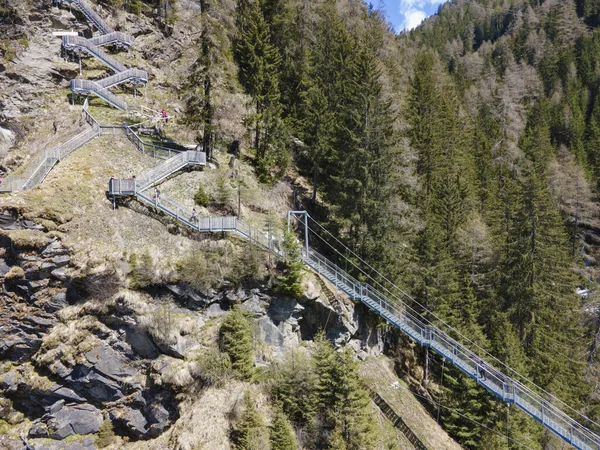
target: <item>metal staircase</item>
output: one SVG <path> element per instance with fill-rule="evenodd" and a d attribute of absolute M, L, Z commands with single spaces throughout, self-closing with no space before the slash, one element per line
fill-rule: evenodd
<path fill-rule="evenodd" d="M 63 3 L 76 6 L 86 17 L 102 34 L 88 39 L 78 36 L 63 36 L 62 46 L 65 51 L 77 52 L 79 57 L 84 54 L 94 57 L 116 73 L 111 76 L 97 81 L 78 79 L 71 80 L 70 88 L 73 94 L 95 95 L 103 99 L 116 108 L 123 110 L 128 110 L 127 103 L 110 92 L 108 88 L 127 82 L 133 83 L 137 88 L 138 84 L 148 83 L 148 72 L 138 69 L 129 69 L 121 62 L 104 51 L 100 46 L 107 45 L 114 45 L 118 47 L 127 48 L 133 44 L 133 38 L 125 33 L 113 31 L 108 26 L 85 0 L 63 0 Z"/>
<path fill-rule="evenodd" d="M 396 413 L 389 403 L 378 393 L 374 389 L 369 389 L 370 394 L 373 401 L 385 416 L 389 420 L 390 420 L 394 427 L 401 431 L 408 440 L 414 447 L 417 450 L 429 450 L 425 445 L 412 430 L 408 426 L 401 416 Z"/>
<path fill-rule="evenodd" d="M 508 376 L 441 328 L 403 302 L 401 297 L 373 279 L 373 285 L 359 281 L 310 247 L 308 240 L 308 216 L 307 212 L 289 211 L 287 221 L 304 216 L 305 240 L 302 256 L 304 262 L 314 271 L 325 278 L 352 299 L 363 303 L 422 346 L 429 347 L 483 387 L 505 402 L 514 404 L 575 448 L 582 450 L 600 450 L 600 436 L 563 411 L 566 405 L 522 378 Z M 159 210 L 199 232 L 231 232 L 263 249 L 281 257 L 285 256 L 281 249 L 281 236 L 259 230 L 244 223 L 236 217 L 198 217 L 193 210 L 178 204 L 165 196 L 153 197 L 147 190 L 174 173 L 187 167 L 207 164 L 205 156 L 202 152 L 182 152 L 153 168 L 138 179 L 110 179 L 108 193 L 114 198 L 121 196 L 133 196 L 142 202 Z M 41 182 L 56 163 L 78 148 L 101 134 L 101 127 L 88 112 L 86 100 L 82 114 L 90 128 L 57 148 L 39 153 L 20 176 L 6 178 L 0 185 L 0 191 L 27 190 Z M 75 39 L 70 42 L 101 60 L 123 77 L 128 69 L 98 48 L 99 44 L 91 40 L 85 42 Z M 75 6 L 105 35 L 112 32 L 85 0 L 60 0 L 61 2 Z M 90 82 L 96 84 L 81 88 L 110 97 L 98 88 L 107 89 L 98 82 Z M 135 140 L 130 129 L 124 127 L 126 135 L 143 151 L 144 145 Z M 104 83 L 114 85 L 121 81 L 111 80 Z"/>
<path fill-rule="evenodd" d="M 86 18 L 90 22 L 97 28 L 97 30 L 103 34 L 107 34 L 113 31 L 104 21 L 94 10 L 92 6 L 85 0 L 57 0 L 57 4 L 59 2 L 71 6 L 75 6 Z"/>
<path fill-rule="evenodd" d="M 76 7 L 103 34 L 90 39 L 74 36 L 64 36 L 62 44 L 65 50 L 77 51 L 86 53 L 101 61 L 117 73 L 98 81 L 75 79 L 70 82 L 72 92 L 88 95 L 93 94 L 97 95 L 105 100 L 110 104 L 122 110 L 128 110 L 128 104 L 107 89 L 125 82 L 144 83 L 148 81 L 148 73 L 138 69 L 130 69 L 100 48 L 104 45 L 114 45 L 124 48 L 128 47 L 133 43 L 133 38 L 122 32 L 113 32 L 86 0 L 57 0 L 57 4 L 61 3 Z M 0 192 L 26 191 L 41 183 L 55 165 L 74 151 L 87 143 L 101 134 L 101 125 L 88 113 L 88 102 L 86 98 L 82 113 L 82 117 L 90 127 L 57 147 L 39 152 L 20 175 L 10 175 L 2 180 L 0 184 Z"/>
<path fill-rule="evenodd" d="M 26 191 L 41 183 L 56 164 L 76 150 L 100 135 L 101 131 L 99 123 L 87 112 L 87 101 L 82 112 L 82 117 L 90 127 L 75 136 L 66 142 L 52 149 L 39 152 L 20 175 L 10 175 L 2 180 L 0 184 L 0 192 Z"/>

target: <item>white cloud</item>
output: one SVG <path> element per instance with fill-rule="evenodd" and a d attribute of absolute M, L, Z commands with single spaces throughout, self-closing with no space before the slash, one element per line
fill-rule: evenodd
<path fill-rule="evenodd" d="M 411 30 L 417 27 L 427 16 L 425 12 L 420 10 L 409 10 L 404 13 L 404 19 L 401 26 L 405 30 Z"/>
<path fill-rule="evenodd" d="M 400 28 L 406 30 L 410 30 L 416 27 L 429 15 L 437 10 L 437 6 L 442 4 L 447 0 L 399 0 L 399 11 L 403 19 Z"/>

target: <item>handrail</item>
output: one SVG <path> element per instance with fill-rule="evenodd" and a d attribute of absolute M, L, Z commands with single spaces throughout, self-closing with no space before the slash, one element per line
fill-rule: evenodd
<path fill-rule="evenodd" d="M 101 32 L 105 34 L 109 33 L 113 31 L 85 0 L 60 0 L 62 1 L 76 6 Z"/>
<path fill-rule="evenodd" d="M 579 449 L 591 450 L 600 448 L 600 436 L 589 430 L 552 403 L 552 399 L 544 398 L 519 381 L 508 376 L 487 363 L 475 353 L 441 330 L 425 318 L 414 313 L 402 301 L 389 299 L 385 294 L 365 283 L 361 283 L 321 255 L 310 248 L 308 255 L 303 250 L 303 259 L 313 270 L 326 278 L 350 297 L 362 302 L 420 344 L 431 348 L 485 388 L 506 402 L 515 404 L 521 409 L 533 417 L 568 443 Z"/>
<path fill-rule="evenodd" d="M 154 144 L 144 142 L 134 130 L 129 126 L 124 126 L 126 136 L 138 150 L 145 154 L 146 154 L 147 150 L 149 155 L 151 149 L 152 153 L 151 156 L 154 158 L 166 159 L 170 158 L 175 155 L 184 152 L 183 150 L 179 150 L 166 147 L 158 146 Z"/>
<path fill-rule="evenodd" d="M 564 412 L 554 404 L 552 398 L 545 398 L 518 380 L 511 377 L 487 363 L 482 358 L 400 300 L 389 298 L 386 294 L 366 283 L 361 282 L 309 247 L 308 252 L 303 249 L 302 258 L 311 269 L 328 280 L 337 288 L 353 299 L 361 302 L 418 343 L 433 350 L 483 387 L 507 403 L 513 403 L 571 445 L 580 450 L 600 450 L 600 436 L 584 426 Z M 142 192 L 134 182 L 128 195 L 136 195 L 138 199 L 162 211 L 188 226 L 199 231 L 219 232 L 224 231 L 233 232 L 257 245 L 278 255 L 282 256 L 279 243 L 281 238 L 255 229 L 245 224 L 235 217 L 197 217 L 194 211 L 180 205 L 163 195 L 158 198 L 153 198 Z"/>
<path fill-rule="evenodd" d="M 70 88 L 72 92 L 84 94 L 95 94 L 102 98 L 114 106 L 122 110 L 127 111 L 128 109 L 128 104 L 116 95 L 112 93 L 95 81 L 79 79 L 72 79 L 70 82 Z"/>
<path fill-rule="evenodd" d="M 98 36 L 94 36 L 88 39 L 88 41 L 97 46 L 101 46 L 116 43 L 126 46 L 131 46 L 133 43 L 133 38 L 127 34 L 122 32 L 118 32 L 114 31 L 116 32 L 112 32 Z"/>
<path fill-rule="evenodd" d="M 144 83 L 148 82 L 148 72 L 138 69 L 129 69 L 124 71 L 102 79 L 95 82 L 99 85 L 105 88 L 111 87 L 127 81 L 134 81 Z"/>
<path fill-rule="evenodd" d="M 206 156 L 204 152 L 186 151 L 187 152 L 182 152 L 171 158 L 159 164 L 136 180 L 136 190 L 142 192 L 149 188 L 176 172 L 189 165 L 206 165 Z"/>
<path fill-rule="evenodd" d="M 110 68 L 116 72 L 122 72 L 127 70 L 127 67 L 119 61 L 111 56 L 99 47 L 91 43 L 88 39 L 78 36 L 67 36 L 63 36 L 63 47 L 69 49 L 79 48 L 89 53 L 104 63 Z"/>

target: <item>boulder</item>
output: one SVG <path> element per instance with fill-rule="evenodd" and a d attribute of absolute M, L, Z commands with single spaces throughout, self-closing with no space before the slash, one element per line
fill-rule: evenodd
<path fill-rule="evenodd" d="M 194 310 L 205 308 L 218 299 L 213 296 L 204 294 L 205 293 L 198 292 L 185 283 L 176 283 L 178 284 L 167 285 L 166 287 L 174 296 L 179 303 L 188 308 Z"/>
<path fill-rule="evenodd" d="M 103 417 L 101 411 L 95 407 L 89 404 L 75 405 L 64 405 L 59 402 L 52 406 L 50 411 L 41 419 L 47 424 L 49 431 L 49 436 L 54 439 L 63 439 L 74 434 L 83 435 L 97 433 L 103 421 Z"/>
<path fill-rule="evenodd" d="M 131 377 L 137 374 L 137 371 L 128 365 L 128 360 L 105 344 L 103 344 L 89 351 L 85 355 L 86 359 L 91 363 L 96 371 L 105 376 L 115 380 L 124 378 Z"/>
<path fill-rule="evenodd" d="M 44 258 L 48 258 L 67 254 L 68 250 L 63 246 L 60 240 L 55 240 L 48 244 L 41 253 Z"/>
<path fill-rule="evenodd" d="M 37 422 L 34 422 L 28 433 L 28 437 L 31 438 L 47 438 L 49 435 L 48 428 L 46 424 L 40 421 L 35 421 Z"/>
<path fill-rule="evenodd" d="M 67 255 L 60 255 L 52 258 L 52 262 L 58 267 L 61 267 L 69 264 L 71 258 Z"/>
<path fill-rule="evenodd" d="M 0 277 L 3 277 L 10 271 L 11 267 L 7 265 L 5 261 L 2 259 L 0 259 Z"/>
<path fill-rule="evenodd" d="M 59 268 L 61 269 L 56 269 L 51 272 L 51 276 L 52 276 L 60 281 L 65 281 L 69 278 L 68 277 L 65 272 L 65 269 L 63 268 Z"/>
<path fill-rule="evenodd" d="M 138 438 L 144 437 L 147 434 L 148 430 L 147 428 L 148 422 L 144 416 L 139 410 L 127 407 L 122 411 L 122 414 L 115 420 L 122 423 L 131 433 L 133 435 Z"/>
<path fill-rule="evenodd" d="M 44 305 L 45 310 L 49 312 L 55 312 L 67 306 L 68 306 L 67 297 L 66 292 L 62 292 L 57 294 L 53 297 L 51 301 Z"/>
<path fill-rule="evenodd" d="M 73 367 L 73 369 L 65 379 L 73 388 L 79 392 L 85 392 L 86 396 L 98 402 L 108 402 L 117 400 L 123 397 L 124 395 L 119 384 L 115 381 L 103 376 L 99 373 L 90 365 L 86 365 L 78 364 Z"/>

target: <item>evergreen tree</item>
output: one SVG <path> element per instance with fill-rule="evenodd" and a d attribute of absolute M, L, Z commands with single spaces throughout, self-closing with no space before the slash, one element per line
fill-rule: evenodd
<path fill-rule="evenodd" d="M 228 354 L 232 363 L 232 367 L 241 379 L 250 380 L 254 373 L 254 360 L 253 337 L 252 327 L 249 319 L 242 310 L 238 308 L 234 308 L 226 317 L 220 329 L 220 338 L 222 350 Z"/>
<path fill-rule="evenodd" d="M 294 298 L 298 298 L 303 294 L 302 281 L 302 277 L 305 269 L 302 259 L 301 247 L 295 236 L 292 232 L 286 232 L 284 236 L 283 249 L 286 256 L 286 265 L 285 274 L 278 278 L 277 292 Z"/>
<path fill-rule="evenodd" d="M 531 112 L 521 145 L 527 157 L 523 169 L 523 179 L 518 200 L 518 208 L 511 222 L 511 244 L 501 272 L 507 277 L 503 282 L 503 293 L 510 319 L 515 326 L 526 355 L 530 358 L 533 365 L 531 373 L 536 382 L 544 387 L 560 388 L 565 399 L 569 393 L 574 400 L 581 386 L 575 379 L 580 379 L 581 363 L 577 361 L 581 351 L 580 346 L 574 344 L 582 333 L 579 324 L 577 299 L 574 293 L 576 284 L 571 268 L 572 262 L 566 245 L 568 241 L 561 218 L 553 202 L 548 185 L 547 165 L 554 152 L 550 142 L 550 135 L 544 102 L 539 102 Z"/>
<path fill-rule="evenodd" d="M 254 125 L 254 146 L 256 153 L 256 163 L 259 176 L 264 182 L 272 177 L 272 170 L 277 168 L 280 174 L 286 168 L 289 161 L 289 156 L 285 147 L 285 128 L 281 117 L 282 113 L 279 88 L 279 74 L 281 58 L 277 49 L 271 44 L 269 28 L 263 16 L 258 0 L 249 5 L 244 7 L 247 16 L 244 20 L 241 37 L 237 47 L 239 56 L 243 84 L 252 98 L 255 111 L 252 121 Z M 238 9 L 238 15 L 242 13 Z"/>
<path fill-rule="evenodd" d="M 295 351 L 288 354 L 285 358 L 277 367 L 274 378 L 273 395 L 280 404 L 288 417 L 296 424 L 300 426 L 306 426 L 311 422 L 316 413 L 318 400 L 317 399 L 316 386 L 319 381 L 316 376 L 314 360 L 303 352 L 299 351 Z"/>
<path fill-rule="evenodd" d="M 247 390 L 244 396 L 244 410 L 239 420 L 234 425 L 232 432 L 232 440 L 236 450 L 263 450 L 268 448 L 269 440 L 266 426 L 262 415 L 256 408 L 255 400 Z"/>
<path fill-rule="evenodd" d="M 316 387 L 319 407 L 327 429 L 332 430 L 338 430 L 348 450 L 355 450 L 372 448 L 373 443 L 372 426 L 370 419 L 370 400 L 358 374 L 358 366 L 349 350 L 335 353 L 331 344 L 322 333 L 315 338 L 315 349 L 314 353 L 316 373 L 318 381 Z"/>
<path fill-rule="evenodd" d="M 282 410 L 278 408 L 275 413 L 273 422 L 270 428 L 270 434 L 271 450 L 296 450 L 297 446 L 296 437 L 293 429 Z"/>

